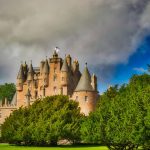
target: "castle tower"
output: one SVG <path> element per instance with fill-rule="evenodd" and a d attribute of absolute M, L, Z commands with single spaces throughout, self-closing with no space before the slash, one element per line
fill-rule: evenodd
<path fill-rule="evenodd" d="M 22 91 L 23 89 L 23 83 L 25 79 L 23 67 L 23 65 L 21 64 L 17 78 L 17 83 L 16 87 L 18 91 Z"/>
<path fill-rule="evenodd" d="M 62 62 L 62 58 L 59 58 L 58 53 L 56 51 L 56 49 L 53 54 L 53 57 L 49 59 L 50 68 L 49 79 L 50 79 L 49 82 L 49 86 L 47 90 L 46 88 L 46 96 L 49 91 L 49 95 L 54 95 L 61 94 L 61 87 L 60 80 L 61 72 Z"/>
<path fill-rule="evenodd" d="M 86 66 L 81 77 L 77 86 L 73 95 L 73 99 L 79 102 L 79 106 L 81 109 L 81 113 L 85 113 L 83 114 L 87 115 L 92 111 L 94 111 L 96 105 L 97 97 L 98 99 L 98 94 L 97 90 L 93 89 L 92 85 L 91 84 L 91 76 L 87 67 L 87 63 Z"/>
<path fill-rule="evenodd" d="M 16 91 L 17 89 L 17 106 L 18 108 L 24 105 L 24 93 L 23 95 L 24 91 L 23 93 L 24 87 L 24 82 L 25 78 L 24 74 L 23 65 L 21 64 L 19 72 L 17 78 Z"/>
<path fill-rule="evenodd" d="M 33 81 L 34 77 L 34 70 L 32 65 L 32 61 L 31 63 L 28 71 L 27 79 L 28 83 L 32 81 Z"/>
<path fill-rule="evenodd" d="M 40 64 L 40 75 L 42 75 L 44 66 L 45 61 L 41 61 Z"/>
<path fill-rule="evenodd" d="M 62 93 L 60 94 L 67 95 L 68 95 L 68 80 L 69 82 L 68 78 L 69 70 L 67 60 L 67 58 L 65 58 L 65 59 L 62 66 L 61 71 L 61 83 Z"/>
<path fill-rule="evenodd" d="M 45 61 L 42 73 L 43 80 L 43 84 L 46 88 L 48 86 L 49 82 L 49 66 L 47 58 L 46 61 Z"/>
<path fill-rule="evenodd" d="M 28 64 L 27 66 L 26 61 L 23 66 L 24 73 L 25 79 L 27 79 L 28 69 Z"/>

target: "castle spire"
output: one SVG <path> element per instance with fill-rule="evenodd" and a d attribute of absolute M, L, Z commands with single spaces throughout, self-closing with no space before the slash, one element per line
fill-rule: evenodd
<path fill-rule="evenodd" d="M 65 57 L 61 70 L 63 72 L 68 72 L 69 68 L 68 70 L 68 66 L 67 62 L 66 57 Z"/>
<path fill-rule="evenodd" d="M 86 62 L 85 66 L 86 65 L 82 75 L 76 88 L 75 91 L 93 91 L 93 89 L 91 83 L 91 76 L 88 69 L 87 64 Z"/>
<path fill-rule="evenodd" d="M 34 70 L 32 64 L 32 60 L 31 63 L 29 67 L 27 80 L 33 80 L 34 74 Z"/>
<path fill-rule="evenodd" d="M 49 74 L 49 66 L 47 58 L 46 59 L 46 60 L 44 64 L 43 73 L 45 74 Z"/>
<path fill-rule="evenodd" d="M 23 64 L 21 63 L 19 72 L 17 78 L 18 79 L 23 81 L 24 79 L 24 75 Z"/>

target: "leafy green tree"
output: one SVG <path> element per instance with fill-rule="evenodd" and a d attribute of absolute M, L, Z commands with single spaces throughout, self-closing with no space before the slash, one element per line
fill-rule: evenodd
<path fill-rule="evenodd" d="M 129 84 L 124 85 L 118 88 L 118 86 L 110 87 L 100 98 L 99 102 L 98 102 L 96 111 L 92 113 L 82 122 L 81 127 L 81 136 L 83 141 L 87 142 L 98 143 L 102 143 L 108 146 L 109 149 L 113 150 L 125 150 L 125 149 L 129 150 L 138 149 L 138 147 L 143 145 L 144 149 L 149 149 L 150 147 L 150 122 L 150 76 L 146 74 L 140 76 L 134 75 L 130 80 Z"/>
<path fill-rule="evenodd" d="M 8 83 L 3 84 L 5 85 L 0 85 L 0 100 L 4 100 L 6 98 L 10 101 L 11 101 L 16 91 L 15 85 L 12 83 L 8 84 Z"/>
<path fill-rule="evenodd" d="M 14 111 L 10 117 L 6 119 L 6 120 L 2 126 L 2 136 L 6 141 L 17 144 L 21 144 L 22 143 L 26 145 L 56 145 L 59 140 L 67 139 L 68 140 L 75 143 L 79 141 L 80 139 L 80 118 L 81 120 L 82 116 L 80 113 L 80 109 L 77 102 L 71 100 L 70 101 L 68 97 L 64 96 L 53 96 L 51 97 L 45 97 L 47 98 L 37 100 L 35 103 L 28 108 L 21 108 L 18 110 Z"/>

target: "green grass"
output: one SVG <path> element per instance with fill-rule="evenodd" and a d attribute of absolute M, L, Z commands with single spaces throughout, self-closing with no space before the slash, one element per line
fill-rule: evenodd
<path fill-rule="evenodd" d="M 60 146 L 56 147 L 31 147 L 17 146 L 13 146 L 6 144 L 0 144 L 0 150 L 109 150 L 105 147 L 101 146 L 74 146 L 76 147 L 70 146 L 62 146 L 58 147 Z"/>

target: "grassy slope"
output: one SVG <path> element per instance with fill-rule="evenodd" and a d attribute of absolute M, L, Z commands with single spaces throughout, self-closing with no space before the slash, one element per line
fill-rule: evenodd
<path fill-rule="evenodd" d="M 10 146 L 7 144 L 0 144 L 0 150 L 56 150 L 60 149 L 61 150 L 109 150 L 105 147 L 101 147 L 97 146 L 98 147 L 87 147 L 89 146 L 85 147 L 87 146 L 83 147 L 48 147 L 50 148 L 46 147 L 26 147 L 20 146 L 22 147 L 18 146 Z"/>

